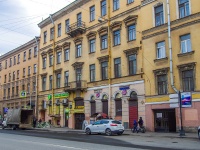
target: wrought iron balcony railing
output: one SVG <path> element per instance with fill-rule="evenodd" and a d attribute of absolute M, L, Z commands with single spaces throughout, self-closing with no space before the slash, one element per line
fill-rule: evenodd
<path fill-rule="evenodd" d="M 79 21 L 75 23 L 70 25 L 68 28 L 67 33 L 69 35 L 72 37 L 74 37 L 78 35 L 79 34 L 81 34 L 85 32 L 86 30 L 85 22 L 81 21 Z"/>
<path fill-rule="evenodd" d="M 65 90 L 73 90 L 71 91 L 76 90 L 83 90 L 87 88 L 87 81 L 83 80 L 79 80 L 81 81 L 75 81 L 67 83 L 65 83 Z"/>

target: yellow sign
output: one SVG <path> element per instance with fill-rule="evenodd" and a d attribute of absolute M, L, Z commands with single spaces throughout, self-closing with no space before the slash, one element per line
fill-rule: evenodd
<path fill-rule="evenodd" d="M 75 109 L 84 109 L 84 106 L 75 106 Z"/>

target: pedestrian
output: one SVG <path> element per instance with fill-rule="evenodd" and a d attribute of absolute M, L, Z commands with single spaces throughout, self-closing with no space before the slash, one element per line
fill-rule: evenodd
<path fill-rule="evenodd" d="M 135 133 L 133 132 L 137 132 L 137 128 L 138 124 L 136 120 L 134 120 L 133 123 L 133 128 L 132 132 Z"/>
<path fill-rule="evenodd" d="M 140 128 L 142 128 L 144 123 L 142 118 L 141 116 L 138 122 Z"/>
<path fill-rule="evenodd" d="M 33 126 L 35 129 L 36 125 L 37 120 L 35 116 L 33 116 Z"/>

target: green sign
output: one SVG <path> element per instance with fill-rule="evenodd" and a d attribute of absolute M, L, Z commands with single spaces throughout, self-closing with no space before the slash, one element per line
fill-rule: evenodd
<path fill-rule="evenodd" d="M 69 97 L 69 93 L 67 92 L 63 93 L 60 93 L 54 94 L 54 98 L 68 98 Z M 48 100 L 51 100 L 52 99 L 52 95 L 50 93 L 48 96 Z"/>
<path fill-rule="evenodd" d="M 21 91 L 20 94 L 20 95 L 21 98 L 25 98 L 26 96 L 26 92 L 25 91 Z"/>

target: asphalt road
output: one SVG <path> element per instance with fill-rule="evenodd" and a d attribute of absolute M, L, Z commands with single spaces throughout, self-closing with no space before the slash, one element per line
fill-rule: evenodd
<path fill-rule="evenodd" d="M 0 150 L 14 150 L 12 149 L 19 150 L 63 150 L 61 149 L 70 150 L 130 150 L 128 149 L 135 150 L 177 150 L 177 148 L 167 148 L 151 146 L 133 144 L 133 143 L 122 140 L 120 139 L 127 138 L 129 137 L 126 135 L 109 137 L 102 135 L 87 135 L 80 133 L 69 132 L 65 133 L 49 132 L 45 131 L 25 130 L 0 130 Z"/>

